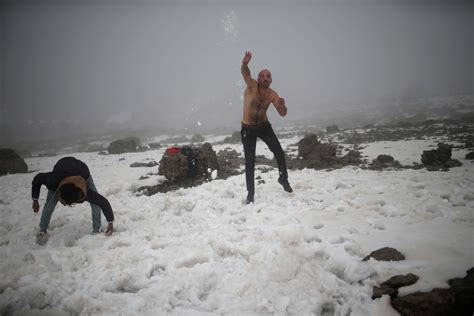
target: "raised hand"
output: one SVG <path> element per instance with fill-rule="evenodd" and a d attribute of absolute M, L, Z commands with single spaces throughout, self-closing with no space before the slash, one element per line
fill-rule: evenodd
<path fill-rule="evenodd" d="M 242 61 L 242 64 L 247 65 L 250 61 L 252 57 L 252 55 L 250 51 L 246 51 L 244 57 Z"/>

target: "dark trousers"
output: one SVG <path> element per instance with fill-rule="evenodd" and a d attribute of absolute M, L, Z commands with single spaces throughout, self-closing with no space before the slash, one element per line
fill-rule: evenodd
<path fill-rule="evenodd" d="M 287 180 L 288 176 L 286 165 L 285 154 L 271 126 L 270 122 L 267 121 L 258 126 L 250 126 L 242 123 L 241 136 L 244 149 L 245 161 L 246 183 L 248 193 L 254 194 L 255 190 L 254 180 L 255 166 L 255 154 L 257 137 L 262 139 L 275 156 L 278 166 L 280 178 Z"/>

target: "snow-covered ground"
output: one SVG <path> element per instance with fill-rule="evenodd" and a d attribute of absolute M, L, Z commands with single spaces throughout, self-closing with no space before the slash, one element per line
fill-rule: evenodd
<path fill-rule="evenodd" d="M 33 214 L 30 197 L 31 181 L 36 172 L 50 171 L 59 157 L 30 158 L 26 160 L 32 173 L 0 176 L 0 313 L 47 315 L 92 314 L 123 315 L 350 315 L 397 315 L 386 296 L 372 301 L 372 288 L 392 276 L 412 272 L 421 278 L 415 285 L 399 289 L 401 294 L 447 286 L 447 279 L 464 276 L 466 270 L 474 265 L 474 164 L 464 159 L 466 150 L 455 150 L 452 156 L 464 164 L 447 172 L 429 172 L 425 170 L 371 171 L 351 166 L 334 171 L 310 170 L 288 171 L 294 194 L 285 193 L 277 182 L 277 170 L 256 174 L 266 182 L 256 186 L 255 204 L 243 205 L 246 194 L 244 175 L 214 181 L 197 187 L 151 196 L 136 196 L 136 187 L 163 182 L 163 177 L 154 174 L 145 180 L 137 180 L 144 175 L 157 172 L 157 168 L 129 168 L 130 163 L 152 159 L 158 162 L 165 150 L 101 156 L 96 153 L 70 153 L 89 165 L 98 190 L 108 198 L 115 212 L 115 233 L 111 236 L 91 235 L 90 207 L 85 203 L 71 208 L 58 205 L 51 221 L 48 243 L 43 246 L 36 245 L 35 240 L 40 214 Z M 430 149 L 439 139 L 433 138 L 421 141 L 406 141 L 363 144 L 363 155 L 370 160 L 383 153 L 392 155 L 403 164 L 419 163 L 422 150 Z M 369 252 L 385 246 L 394 247 L 407 256 L 405 261 L 393 262 L 361 261 Z M 214 145 L 216 151 L 229 147 L 242 152 L 241 144 L 229 145 Z M 271 155 L 263 142 L 257 144 L 257 154 Z M 284 148 L 297 142 L 298 137 L 281 139 Z M 44 204 L 47 189 L 42 187 L 40 205 Z"/>

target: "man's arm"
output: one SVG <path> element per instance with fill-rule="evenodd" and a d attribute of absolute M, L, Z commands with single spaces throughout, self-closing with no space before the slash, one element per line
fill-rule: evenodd
<path fill-rule="evenodd" d="M 113 231 L 113 227 L 114 215 L 112 208 L 108 200 L 100 194 L 89 189 L 87 191 L 87 196 L 86 201 L 93 204 L 98 205 L 101 209 L 108 222 L 108 226 L 106 231 L 106 235 L 111 235 Z"/>
<path fill-rule="evenodd" d="M 242 61 L 241 72 L 245 82 L 247 85 L 249 87 L 253 85 L 255 81 L 256 80 L 252 79 L 249 67 L 248 68 L 248 63 L 249 63 L 252 57 L 252 56 L 251 52 L 247 51 L 246 50 L 244 57 Z"/>
<path fill-rule="evenodd" d="M 280 98 L 278 94 L 274 91 L 273 92 L 274 96 L 273 94 L 272 102 L 274 105 L 279 114 L 283 117 L 286 116 L 287 112 L 287 109 L 284 98 Z"/>
<path fill-rule="evenodd" d="M 41 185 L 42 185 L 46 183 L 46 179 L 50 173 L 38 173 L 34 178 L 32 182 L 32 186 L 31 195 L 33 201 L 32 206 L 33 211 L 36 213 L 39 211 L 40 206 L 38 201 L 40 194 Z"/>

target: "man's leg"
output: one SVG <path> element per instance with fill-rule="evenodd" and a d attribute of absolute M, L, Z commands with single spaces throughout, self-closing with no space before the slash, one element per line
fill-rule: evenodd
<path fill-rule="evenodd" d="M 280 143 L 273 130 L 269 122 L 261 127 L 259 131 L 259 136 L 267 145 L 274 155 L 276 159 L 279 171 L 279 176 L 278 181 L 283 187 L 285 191 L 289 192 L 293 191 L 288 181 L 288 175 L 286 163 L 285 155 Z"/>
<path fill-rule="evenodd" d="M 41 217 L 39 227 L 40 225 L 40 231 L 46 233 L 49 226 L 52 214 L 53 213 L 58 201 L 58 193 L 53 191 L 48 190 L 46 201 L 44 205 Z"/>
<path fill-rule="evenodd" d="M 93 232 L 99 232 L 101 227 L 101 208 L 98 206 L 94 204 L 90 203 L 91 207 L 92 217 L 93 228 Z M 87 187 L 92 191 L 97 192 L 97 189 L 93 181 L 92 176 L 90 176 L 87 181 Z"/>
<path fill-rule="evenodd" d="M 255 191 L 254 182 L 255 158 L 256 142 L 256 135 L 254 130 L 242 127 L 241 132 L 241 137 L 244 149 L 245 162 L 246 184 L 248 195 L 246 201 L 247 204 L 254 201 L 254 195 Z"/>

